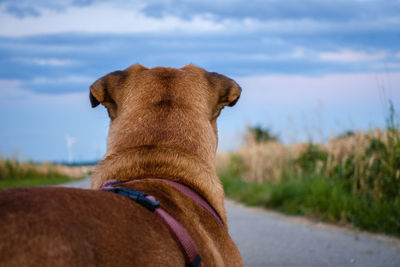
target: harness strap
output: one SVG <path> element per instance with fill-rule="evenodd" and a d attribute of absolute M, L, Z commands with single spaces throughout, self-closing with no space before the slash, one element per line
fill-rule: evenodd
<path fill-rule="evenodd" d="M 184 227 L 179 222 L 160 207 L 160 203 L 154 196 L 146 194 L 142 192 L 133 190 L 122 186 L 113 187 L 113 185 L 123 183 L 123 182 L 116 180 L 107 180 L 100 189 L 100 190 L 112 192 L 128 197 L 140 204 L 149 210 L 155 213 L 157 216 L 164 224 L 170 232 L 177 243 L 183 252 L 185 259 L 187 267 L 196 267 L 201 266 L 201 258 L 197 251 L 197 249 L 193 240 L 188 233 Z"/>
<path fill-rule="evenodd" d="M 197 251 L 197 249 L 193 240 L 182 225 L 164 210 L 158 207 L 155 212 L 171 233 L 175 240 L 179 245 L 181 249 L 184 253 L 185 258 L 187 267 L 192 267 L 201 266 L 201 258 Z"/>
<path fill-rule="evenodd" d="M 159 178 L 147 178 L 143 179 L 126 181 L 112 180 L 108 180 L 104 182 L 102 187 L 109 186 L 116 184 L 123 183 L 127 184 L 134 183 L 142 181 L 151 180 L 161 181 L 166 183 L 170 185 L 179 191 L 186 196 L 194 201 L 203 208 L 207 211 L 216 219 L 219 224 L 225 228 L 226 228 L 220 216 L 219 215 L 211 205 L 202 197 L 197 193 L 187 186 L 180 183 L 169 180 L 167 180 Z"/>
<path fill-rule="evenodd" d="M 162 181 L 172 186 L 185 195 L 189 198 L 196 202 L 199 205 L 211 214 L 217 221 L 221 226 L 225 227 L 224 222 L 223 224 L 222 220 L 218 214 L 210 204 L 202 197 L 187 186 L 184 185 L 173 181 L 161 179 L 159 178 L 151 178 L 151 180 L 155 180 Z"/>

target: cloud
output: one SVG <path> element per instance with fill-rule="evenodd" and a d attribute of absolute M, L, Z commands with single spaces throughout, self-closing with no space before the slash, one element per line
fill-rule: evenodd
<path fill-rule="evenodd" d="M 398 13 L 399 9 L 399 4 L 394 1 L 387 1 L 383 4 L 379 1 L 338 0 L 334 1 L 308 0 L 287 0 L 283 1 L 271 0 L 253 0 L 250 5 L 247 0 L 237 0 L 233 1 L 225 0 L 219 1 L 207 0 L 197 1 L 175 0 L 146 0 L 146 5 L 143 10 L 148 16 L 160 17 L 166 14 L 172 14 L 181 17 L 187 18 L 195 14 L 212 14 L 222 19 L 229 18 L 255 18 L 263 20 L 267 18 L 274 20 L 277 19 L 298 19 L 311 18 L 319 20 L 346 21 L 364 18 L 373 19 L 390 14 L 395 17 Z"/>
<path fill-rule="evenodd" d="M 78 75 L 68 75 L 70 76 L 62 77 L 36 77 L 33 79 L 29 81 L 25 81 L 25 83 L 33 84 L 38 85 L 46 85 L 44 84 L 51 85 L 55 85 L 60 84 L 58 85 L 69 84 L 84 84 L 91 83 L 96 80 L 95 78 L 86 76 Z"/>
<path fill-rule="evenodd" d="M 245 18 L 255 18 L 263 20 L 266 18 L 273 19 L 292 19 L 311 18 L 321 20 L 328 20 L 345 21 L 362 18 L 373 19 L 388 16 L 396 17 L 400 10 L 400 6 L 398 1 L 389 0 L 384 2 L 372 0 L 373 1 L 347 0 L 326 1 L 316 0 L 304 0 L 300 2 L 297 0 L 287 0 L 283 1 L 271 0 L 253 0 L 251 5 L 245 0 L 222 0 L 218 1 L 210 0 L 195 1 L 177 0 L 60 0 L 56 1 L 48 0 L 36 0 L 33 6 L 32 1 L 26 0 L 2 0 L 3 5 L 15 16 L 23 17 L 39 15 L 45 9 L 61 12 L 71 7 L 86 7 L 95 6 L 101 4 L 106 4 L 114 8 L 127 9 L 137 8 L 141 10 L 146 16 L 159 18 L 170 15 L 188 20 L 193 16 L 199 15 L 210 14 L 220 19 Z"/>
<path fill-rule="evenodd" d="M 224 54 L 228 57 L 233 57 L 237 60 L 244 60 L 265 61 L 272 61 L 300 59 L 304 58 L 305 54 L 305 49 L 303 48 L 299 48 L 297 47 L 290 51 L 284 51 L 277 53 L 271 53 L 273 52 L 267 53 L 245 53 L 241 54 L 235 53 L 231 53 L 231 55 L 228 55 Z"/>
<path fill-rule="evenodd" d="M 59 94 L 61 97 L 71 93 L 87 94 L 89 86 L 96 80 L 96 78 L 82 75 L 69 75 L 64 77 L 56 77 L 38 76 L 28 80 L 16 79 L 0 79 L 0 97 L 27 98 L 33 98 L 39 95 L 42 97 L 46 95 L 52 95 Z"/>
<path fill-rule="evenodd" d="M 221 29 L 222 25 L 205 16 L 195 16 L 188 20 L 184 20 L 178 17 L 168 15 L 161 18 L 154 18 L 146 16 L 138 10 L 140 8 L 132 9 L 128 9 L 118 8 L 110 4 L 102 3 L 96 5 L 79 7 L 75 6 L 71 6 L 60 12 L 48 9 L 41 9 L 41 16 L 18 18 L 6 12 L 4 5 L 0 10 L 0 24 L 8 27 L 0 27 L 0 35 L 13 37 L 46 34 L 50 34 L 71 32 L 94 33 L 111 33 L 118 34 L 151 32 L 161 32 L 165 31 L 170 32 L 179 31 L 192 32 L 217 31 Z"/>
<path fill-rule="evenodd" d="M 303 111 L 308 112 L 319 103 L 323 104 L 329 112 L 331 117 L 338 116 L 344 117 L 354 115 L 367 117 L 374 113 L 381 114 L 382 110 L 382 105 L 386 105 L 388 100 L 392 99 L 396 105 L 400 104 L 400 91 L 391 85 L 400 84 L 400 72 L 394 72 L 385 74 L 368 73 L 350 74 L 333 74 L 316 77 L 297 75 L 266 75 L 245 77 L 236 79 L 243 89 L 241 101 L 242 110 L 239 112 L 244 114 L 249 112 L 261 114 L 266 111 L 279 114 L 283 118 L 285 113 L 290 114 L 298 114 Z M 380 99 L 384 96 L 385 99 Z"/>
<path fill-rule="evenodd" d="M 382 60 L 387 58 L 388 57 L 388 53 L 383 51 L 379 52 L 372 53 L 368 53 L 361 51 L 355 51 L 347 49 L 343 49 L 337 52 L 324 52 L 319 54 L 319 58 L 324 61 L 350 62 L 364 62 Z"/>
<path fill-rule="evenodd" d="M 237 79 L 244 89 L 244 97 L 250 103 L 268 103 L 289 106 L 293 104 L 300 104 L 306 106 L 317 99 L 321 99 L 325 102 L 339 103 L 337 102 L 350 103 L 360 101 L 367 99 L 374 100 L 379 94 L 379 87 L 378 80 L 383 80 L 388 81 L 387 86 L 390 84 L 400 84 L 400 71 L 386 74 L 369 73 L 347 74 L 332 74 L 314 77 L 301 75 L 271 75 L 251 76 Z M 392 99 L 400 99 L 400 92 L 394 88 L 387 88 L 387 90 L 392 90 Z"/>
<path fill-rule="evenodd" d="M 0 95 L 1 99 L 9 98 L 13 99 L 24 98 L 26 97 L 28 92 L 19 89 L 22 83 L 18 80 L 0 79 Z"/>
<path fill-rule="evenodd" d="M 32 16 L 35 17 L 42 15 L 42 10 L 49 9 L 47 10 L 61 11 L 65 9 L 70 6 L 85 6 L 93 4 L 94 0 L 59 0 L 55 1 L 51 0 L 37 0 L 33 5 L 31 0 L 20 0 L 16 1 L 12 0 L 1 0 L 2 3 L 6 11 L 10 14 L 15 16 L 19 18 L 23 18 Z"/>
<path fill-rule="evenodd" d="M 46 106 L 56 106 L 60 107 L 60 103 L 66 104 L 73 102 L 81 102 L 87 98 L 87 93 L 79 92 L 81 93 L 69 93 L 57 94 L 37 93 L 30 90 L 24 89 L 24 82 L 16 80 L 12 80 L 0 79 L 0 89 L 1 103 L 2 107 L 16 107 L 14 106 L 17 102 L 19 106 L 42 108 Z M 39 79 L 38 83 L 45 82 L 50 82 L 48 81 L 40 81 Z"/>
<path fill-rule="evenodd" d="M 259 32 L 260 33 L 278 34 L 287 33 L 296 34 L 300 33 L 304 34 L 334 32 L 355 32 L 376 30 L 389 31 L 396 31 L 400 26 L 400 21 L 396 12 L 400 7 L 390 3 L 377 7 L 374 3 L 362 4 L 352 1 L 341 0 L 340 4 L 327 1 L 307 0 L 308 5 L 297 1 L 258 1 L 251 5 L 244 1 L 226 1 L 218 2 L 207 0 L 200 3 L 189 3 L 180 0 L 170 1 L 141 1 L 102 1 L 98 2 L 90 1 L 63 1 L 59 4 L 53 4 L 47 1 L 40 5 L 34 6 L 25 1 L 20 5 L 12 4 L 8 1 L 0 5 L 0 24 L 8 26 L 0 28 L 0 36 L 21 36 L 77 32 L 84 33 L 110 33 L 117 34 L 158 33 L 164 34 L 169 33 L 183 32 L 189 34 L 233 33 L 238 34 Z M 20 8 L 19 15 L 9 11 L 10 7 Z M 26 9 L 35 11 L 22 11 Z"/>
<path fill-rule="evenodd" d="M 400 70 L 400 62 L 391 62 L 387 63 L 383 62 L 379 62 L 371 65 L 372 68 L 374 68 L 379 71 L 382 70 L 386 71 Z"/>
<path fill-rule="evenodd" d="M 89 87 L 96 79 L 96 78 L 88 76 L 73 74 L 62 77 L 40 76 L 33 77 L 33 79 L 21 81 L 21 86 L 27 89 L 36 93 L 47 94 L 58 94 L 63 95 L 68 93 L 79 92 L 87 92 Z"/>
<path fill-rule="evenodd" d="M 34 8 L 32 7 L 23 7 L 11 6 L 7 6 L 6 8 L 6 12 L 10 14 L 14 15 L 18 18 L 22 18 L 30 16 L 37 17 L 41 14 Z"/>
<path fill-rule="evenodd" d="M 280 134 L 284 141 L 294 141 L 306 140 L 310 133 L 316 134 L 323 132 L 321 140 L 330 136 L 349 129 L 369 129 L 373 127 L 383 126 L 387 115 L 388 107 L 388 100 L 392 99 L 396 108 L 400 105 L 400 91 L 395 86 L 400 83 L 400 72 L 382 74 L 370 73 L 346 74 L 333 74 L 315 77 L 299 75 L 266 75 L 235 78 L 243 89 L 240 101 L 231 111 L 224 111 L 221 120 L 225 131 L 230 128 L 232 132 L 244 131 L 246 124 L 260 124 L 273 127 Z"/>
<path fill-rule="evenodd" d="M 59 66 L 63 66 L 70 65 L 74 64 L 74 61 L 66 59 L 52 58 L 31 58 L 17 57 L 12 59 L 12 61 L 16 62 L 20 62 L 26 64 L 30 64 L 44 66 L 55 66 L 55 67 Z"/>

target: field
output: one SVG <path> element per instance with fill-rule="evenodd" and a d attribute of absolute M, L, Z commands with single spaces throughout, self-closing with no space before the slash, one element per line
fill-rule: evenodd
<path fill-rule="evenodd" d="M 37 164 L 28 162 L 19 162 L 15 160 L 3 159 L 0 162 L 0 188 L 5 188 L 21 186 L 34 186 L 55 185 L 70 182 L 85 177 L 89 174 L 93 167 L 85 166 L 69 166 L 46 163 Z"/>
<path fill-rule="evenodd" d="M 400 236 L 400 132 L 393 113 L 387 121 L 387 127 L 366 132 L 349 132 L 342 136 L 333 138 L 327 144 L 317 144 L 309 142 L 293 145 L 285 145 L 274 139 L 260 141 L 254 136 L 248 140 L 247 145 L 232 153 L 217 154 L 217 169 L 228 197 L 241 201 L 249 205 L 256 205 L 274 209 L 290 214 L 303 215 L 320 220 L 341 224 L 365 230 Z"/>

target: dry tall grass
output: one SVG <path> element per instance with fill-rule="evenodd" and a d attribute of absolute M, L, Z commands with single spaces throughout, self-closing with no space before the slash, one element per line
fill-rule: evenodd
<path fill-rule="evenodd" d="M 47 176 L 52 173 L 56 173 L 62 175 L 72 178 L 80 178 L 84 176 L 89 174 L 94 168 L 94 166 L 68 166 L 56 164 L 48 163 L 43 163 L 37 164 L 29 162 L 20 162 L 13 160 L 4 159 L 0 159 L 0 179 L 11 178 L 17 178 L 20 176 L 39 176 L 37 175 Z"/>
<path fill-rule="evenodd" d="M 315 166 L 314 173 L 323 175 L 329 177 L 339 170 L 347 170 L 354 167 L 353 174 L 359 190 L 363 190 L 363 187 L 366 182 L 364 177 L 369 177 L 374 174 L 374 165 L 379 160 L 381 165 L 390 165 L 389 159 L 380 157 L 380 150 L 389 151 L 394 139 L 398 138 L 399 133 L 396 131 L 392 131 L 376 129 L 368 132 L 357 132 L 350 136 L 335 138 L 331 138 L 327 144 L 318 144 L 315 149 L 321 153 L 326 153 L 326 158 L 316 158 L 308 160 L 315 160 Z M 299 158 L 309 152 L 308 150 L 312 144 L 308 142 L 295 145 L 285 145 L 279 142 L 274 141 L 263 143 L 257 143 L 253 140 L 248 138 L 245 145 L 234 153 L 240 157 L 242 166 L 242 177 L 243 181 L 262 183 L 266 181 L 276 182 L 283 178 L 287 172 L 300 174 L 305 171 Z M 217 170 L 227 166 L 229 161 L 229 156 L 225 153 L 217 155 Z M 395 178 L 400 180 L 400 169 L 393 170 Z"/>

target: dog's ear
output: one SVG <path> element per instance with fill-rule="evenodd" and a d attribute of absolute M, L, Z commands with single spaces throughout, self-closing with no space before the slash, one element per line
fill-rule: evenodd
<path fill-rule="evenodd" d="M 89 96 L 91 104 L 93 108 L 98 106 L 99 104 L 103 104 L 107 109 L 109 117 L 113 120 L 117 114 L 117 106 L 116 99 L 117 95 L 124 83 L 124 82 L 128 75 L 128 72 L 124 71 L 115 71 L 99 79 L 93 83 L 90 87 L 90 94 Z"/>
<path fill-rule="evenodd" d="M 240 86 L 233 80 L 223 75 L 213 72 L 207 72 L 207 78 L 211 86 L 218 94 L 218 105 L 221 109 L 225 106 L 230 106 L 230 107 L 234 106 L 237 102 L 240 96 L 242 90 Z"/>
<path fill-rule="evenodd" d="M 90 101 L 93 108 L 98 106 L 100 104 L 111 103 L 115 103 L 115 93 L 122 85 L 128 74 L 124 71 L 116 71 L 108 74 L 102 77 L 93 83 L 90 87 Z"/>
<path fill-rule="evenodd" d="M 107 107 L 111 104 L 115 104 L 115 96 L 117 91 L 119 91 L 130 74 L 141 71 L 147 69 L 147 68 L 139 64 L 135 64 L 122 71 L 115 71 L 108 74 L 99 79 L 93 83 L 90 87 L 90 96 L 89 94 L 91 104 L 93 108 L 99 106 L 97 105 L 102 104 Z"/>

